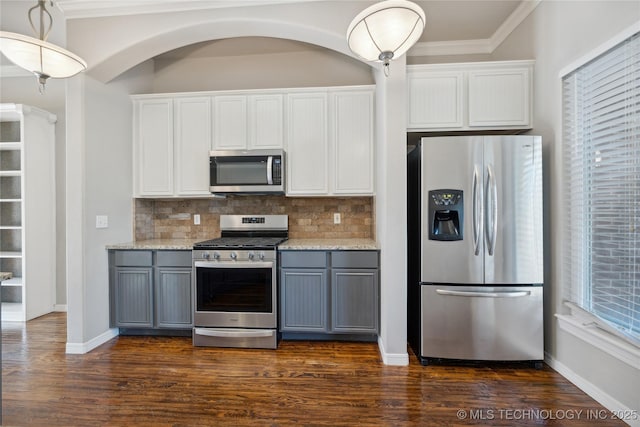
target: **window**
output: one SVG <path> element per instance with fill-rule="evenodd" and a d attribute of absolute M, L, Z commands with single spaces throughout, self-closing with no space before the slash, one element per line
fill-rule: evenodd
<path fill-rule="evenodd" d="M 613 327 L 636 344 L 640 343 L 640 32 L 632 36 L 563 78 L 563 98 L 565 210 L 567 223 L 564 232 L 566 277 L 569 281 L 565 298 Z"/>

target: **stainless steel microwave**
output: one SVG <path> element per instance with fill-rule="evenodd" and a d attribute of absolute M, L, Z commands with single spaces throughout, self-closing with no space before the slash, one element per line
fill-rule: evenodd
<path fill-rule="evenodd" d="M 272 193 L 279 194 L 285 194 L 285 150 L 255 150 L 210 151 L 210 192 L 221 194 L 235 194 L 239 193 L 256 194 Z"/>

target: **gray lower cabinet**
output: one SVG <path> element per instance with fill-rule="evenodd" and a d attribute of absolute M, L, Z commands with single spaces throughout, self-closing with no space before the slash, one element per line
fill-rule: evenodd
<path fill-rule="evenodd" d="M 359 333 L 377 333 L 378 329 L 378 270 L 362 269 L 333 269 L 331 280 L 332 328 L 336 332 Z"/>
<path fill-rule="evenodd" d="M 155 285 L 156 326 L 162 328 L 190 328 L 192 324 L 191 283 L 191 268 L 165 268 L 157 268 L 157 272 Z"/>
<path fill-rule="evenodd" d="M 327 294 L 328 286 L 326 269 L 290 269 L 282 269 L 281 276 L 281 331 L 328 332 L 327 303 Z"/>
<path fill-rule="evenodd" d="M 156 330 L 167 329 L 190 329 L 192 325 L 192 284 L 191 251 L 185 250 L 176 251 L 164 250 L 109 250 L 111 321 L 112 327 Z"/>
<path fill-rule="evenodd" d="M 132 267 L 115 267 L 115 288 L 116 314 L 115 325 L 126 327 L 153 327 L 152 272 L 152 268 Z"/>
<path fill-rule="evenodd" d="M 379 320 L 379 258 L 378 251 L 316 251 L 292 250 L 280 252 L 280 329 L 287 338 L 287 333 L 327 334 L 328 336 L 349 335 L 353 336 L 378 334 Z"/>

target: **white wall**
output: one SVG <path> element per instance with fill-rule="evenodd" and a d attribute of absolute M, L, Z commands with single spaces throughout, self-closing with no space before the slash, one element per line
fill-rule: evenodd
<path fill-rule="evenodd" d="M 133 241 L 132 212 L 132 106 L 129 96 L 130 92 L 149 90 L 149 67 L 143 66 L 132 70 L 107 86 L 86 75 L 80 75 L 69 80 L 67 104 L 69 123 L 67 154 L 67 180 L 68 304 L 67 353 L 84 353 L 117 333 L 109 329 L 109 300 L 107 252 L 104 246 L 113 242 Z M 108 215 L 109 228 L 95 229 L 95 215 Z"/>
<path fill-rule="evenodd" d="M 379 342 L 384 363 L 394 365 L 408 365 L 407 340 L 407 210 L 407 200 L 406 115 L 406 59 L 403 55 L 391 64 L 388 78 L 380 69 L 375 74 L 377 86 L 376 101 L 376 193 L 375 204 L 376 226 L 376 237 L 381 249 L 380 287 L 381 295 L 381 326 Z"/>
<path fill-rule="evenodd" d="M 530 133 L 542 135 L 545 170 L 545 224 L 546 250 L 545 349 L 552 361 L 567 368 L 591 385 L 596 391 L 611 400 L 640 412 L 640 371 L 559 329 L 554 314 L 563 312 L 562 299 L 564 285 L 562 266 L 562 231 L 566 225 L 562 197 L 562 130 L 560 70 L 640 19 L 640 2 L 590 1 L 544 1 L 536 9 L 505 41 L 494 53 L 494 59 L 535 59 L 534 102 L 534 128 Z"/>
<path fill-rule="evenodd" d="M 153 91 L 157 93 L 168 92 L 184 92 L 204 90 L 222 90 L 326 86 L 374 84 L 370 66 L 354 59 L 330 50 L 316 48 L 311 50 L 303 50 L 294 52 L 254 54 L 214 57 L 189 57 L 178 60 L 167 60 L 155 61 L 155 69 Z"/>

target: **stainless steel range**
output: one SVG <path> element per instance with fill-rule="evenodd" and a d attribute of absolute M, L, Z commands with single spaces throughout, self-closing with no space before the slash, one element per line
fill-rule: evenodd
<path fill-rule="evenodd" d="M 275 349 L 278 343 L 277 322 L 277 245 L 288 238 L 288 215 L 220 215 L 221 238 L 196 243 L 193 248 L 194 290 L 194 319 L 193 342 L 195 346 L 265 348 Z"/>

